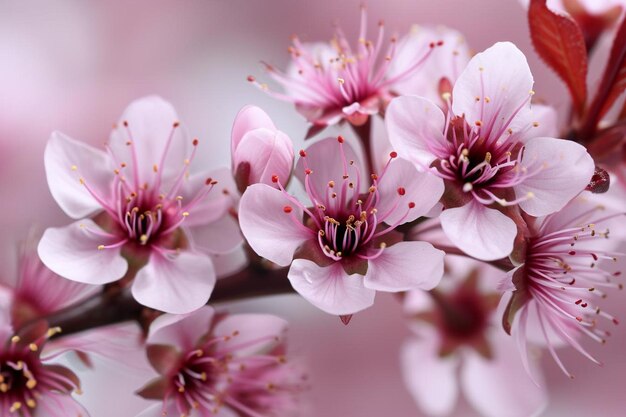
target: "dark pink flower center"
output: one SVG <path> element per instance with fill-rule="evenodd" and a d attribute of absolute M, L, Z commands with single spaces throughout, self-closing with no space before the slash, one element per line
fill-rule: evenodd
<path fill-rule="evenodd" d="M 372 259 L 379 256 L 386 246 L 381 238 L 405 220 L 411 209 L 415 207 L 415 202 L 408 202 L 404 215 L 393 224 L 383 228 L 382 223 L 398 208 L 406 191 L 402 186 L 397 189 L 395 204 L 385 212 L 380 213 L 377 207 L 380 203 L 381 195 L 378 188 L 392 160 L 398 156 L 395 152 L 391 153 L 389 161 L 380 175 L 374 174 L 370 175 L 371 183 L 366 194 L 360 193 L 361 179 L 360 170 L 354 161 L 346 159 L 343 147 L 344 139 L 339 135 L 338 140 L 343 166 L 343 174 L 340 184 L 330 179 L 325 190 L 318 190 L 311 183 L 311 176 L 317 174 L 307 166 L 305 150 L 299 152 L 304 161 L 305 171 L 304 185 L 312 207 L 307 207 L 303 205 L 285 191 L 277 177 L 274 180 L 287 198 L 302 209 L 308 217 L 306 225 L 298 224 L 308 231 L 315 230 L 319 247 L 325 256 L 337 261 L 353 256 L 362 259 Z M 289 214 L 292 210 L 292 206 L 285 206 L 285 213 Z M 353 174 L 349 175 L 349 166 Z"/>
<path fill-rule="evenodd" d="M 359 124 L 364 121 L 359 116 L 365 111 L 360 107 L 373 107 L 377 111 L 378 104 L 373 105 L 367 103 L 384 97 L 391 86 L 415 73 L 426 60 L 436 46 L 441 46 L 443 42 L 432 42 L 424 55 L 408 65 L 400 73 L 388 78 L 387 74 L 396 53 L 396 37 L 392 38 L 387 51 L 383 53 L 384 25 L 381 20 L 376 41 L 367 40 L 367 13 L 363 6 L 359 36 L 356 48 L 352 47 L 341 30 L 338 30 L 330 45 L 334 51 L 334 56 L 326 56 L 302 44 L 297 37 L 292 37 L 293 44 L 289 49 L 295 70 L 293 74 L 283 73 L 267 63 L 266 68 L 271 77 L 284 86 L 289 94 L 282 94 L 268 90 L 267 85 L 258 83 L 251 75 L 248 80 L 276 98 L 292 102 L 307 109 L 321 110 L 320 118 L 330 113 L 344 111 L 350 120 Z M 367 110 L 366 115 L 375 111 Z"/>

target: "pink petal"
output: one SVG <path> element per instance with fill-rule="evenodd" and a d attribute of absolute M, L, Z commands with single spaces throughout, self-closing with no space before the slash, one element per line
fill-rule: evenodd
<path fill-rule="evenodd" d="M 226 168 L 219 168 L 221 169 L 209 170 L 193 174 L 186 179 L 181 188 L 180 194 L 183 198 L 182 203 L 193 204 L 185 210 L 189 211 L 189 215 L 186 219 L 184 225 L 188 227 L 199 225 L 205 225 L 215 221 L 226 215 L 229 209 L 236 206 L 238 196 L 238 192 L 230 171 Z M 200 193 L 206 192 L 207 182 L 208 178 L 217 181 L 217 184 L 213 185 L 208 194 L 195 203 L 191 201 Z"/>
<path fill-rule="evenodd" d="M 110 146 L 118 162 L 127 162 L 126 174 L 129 179 L 134 178 L 133 174 L 134 164 L 133 149 L 136 157 L 139 178 L 135 179 L 138 184 L 153 183 L 156 177 L 153 167 L 157 164 L 159 171 L 158 175 L 164 175 L 166 184 L 168 179 L 175 177 L 183 166 L 183 162 L 191 153 L 192 141 L 188 139 L 183 127 L 173 128 L 174 124 L 179 122 L 178 115 L 170 103 L 157 96 L 149 96 L 134 101 L 126 108 L 117 126 L 111 134 Z M 124 121 L 128 122 L 128 127 L 124 126 Z M 128 141 L 132 142 L 132 146 L 127 145 Z"/>
<path fill-rule="evenodd" d="M 455 355 L 444 358 L 439 357 L 437 346 L 437 337 L 425 339 L 414 339 L 404 344 L 401 351 L 401 358 L 402 372 L 406 387 L 420 408 L 429 415 L 440 416 L 450 415 L 457 402 L 459 391 L 456 375 L 456 369 L 458 365 L 458 359 Z"/>
<path fill-rule="evenodd" d="M 28 305 L 34 307 L 41 314 L 48 314 L 62 309 L 67 306 L 81 302 L 102 290 L 102 286 L 85 284 L 69 280 L 54 273 L 42 263 L 36 253 L 32 252 L 24 255 L 20 264 L 19 276 L 14 291 L 16 302 L 24 302 Z"/>
<path fill-rule="evenodd" d="M 136 417 L 163 417 L 164 407 L 163 409 L 163 404 L 160 402 L 157 404 L 152 405 L 146 409 L 135 416 Z M 165 412 L 166 412 L 168 416 L 175 416 L 179 413 L 177 409 L 172 403 L 170 406 L 165 408 Z"/>
<path fill-rule="evenodd" d="M 296 249 L 304 242 L 309 239 L 315 239 L 316 237 L 313 231 L 309 232 L 295 223 L 302 223 L 303 210 L 291 201 L 280 191 L 264 184 L 254 184 L 248 188 L 241 198 L 239 210 L 239 219 L 242 232 L 248 242 L 257 254 L 281 266 L 286 266 L 290 264 Z M 291 207 L 291 212 L 285 213 L 286 206 Z"/>
<path fill-rule="evenodd" d="M 100 245 L 111 245 L 117 243 L 119 238 L 97 235 L 105 232 L 90 219 L 84 219 L 61 228 L 48 228 L 44 233 L 38 245 L 38 254 L 41 260 L 49 269 L 67 279 L 88 284 L 104 284 L 115 281 L 123 277 L 126 273 L 128 266 L 126 261 L 120 254 L 121 247 L 102 249 L 98 249 Z"/>
<path fill-rule="evenodd" d="M 558 120 L 558 116 L 555 108 L 548 105 L 534 104 L 533 102 L 531 109 L 531 124 L 525 132 L 518 136 L 518 140 L 525 143 L 527 141 L 532 138 L 541 137 L 557 137 L 559 132 Z"/>
<path fill-rule="evenodd" d="M 227 253 L 210 254 L 213 262 L 217 278 L 225 278 L 238 272 L 247 266 L 248 260 L 244 246 L 245 245 L 241 245 Z"/>
<path fill-rule="evenodd" d="M 267 353 L 280 343 L 284 343 L 285 334 L 287 330 L 288 324 L 285 320 L 275 316 L 267 314 L 237 314 L 228 316 L 217 324 L 213 334 L 216 336 L 232 336 L 217 346 L 216 350 L 231 351 L 233 355 L 240 356 L 246 356 L 253 355 L 257 353 Z"/>
<path fill-rule="evenodd" d="M 494 355 L 494 359 L 488 360 L 474 352 L 469 352 L 461 369 L 460 382 L 466 398 L 479 413 L 487 417 L 518 417 L 537 416 L 544 410 L 547 404 L 547 394 L 530 379 L 524 368 L 512 338 L 500 331 L 490 339 Z"/>
<path fill-rule="evenodd" d="M 344 167 L 344 163 L 341 155 L 340 148 L 337 138 L 327 138 L 313 144 L 306 149 L 306 158 L 301 157 L 298 161 L 295 171 L 297 177 L 303 185 L 305 182 L 305 159 L 308 167 L 312 172 L 309 176 L 312 188 L 318 196 L 326 196 L 329 181 L 333 181 L 337 184 L 343 184 Z M 355 178 L 357 169 L 360 170 L 361 178 L 370 174 L 365 172 L 365 166 L 359 165 L 359 160 L 353 148 L 347 143 L 343 143 L 343 150 L 347 161 L 355 161 L 354 165 L 348 164 L 347 173 L 351 178 Z M 367 181 L 360 181 L 363 183 Z"/>
<path fill-rule="evenodd" d="M 250 184 L 259 182 L 272 185 L 272 176 L 276 175 L 285 182 L 290 176 L 293 167 L 294 153 L 293 146 L 290 138 L 284 133 L 280 131 L 263 128 L 248 131 L 243 137 L 233 156 L 233 168 L 236 169 L 240 163 L 245 162 L 250 164 L 250 174 L 248 179 Z"/>
<path fill-rule="evenodd" d="M 533 216 L 543 216 L 560 210 L 573 198 L 585 189 L 593 174 L 595 165 L 593 160 L 584 147 L 572 141 L 550 138 L 533 138 L 526 143 L 522 163 L 529 173 L 536 173 L 514 188 L 517 197 L 521 197 L 532 193 L 534 197 L 519 203 L 524 211 Z"/>
<path fill-rule="evenodd" d="M 411 66 L 426 54 L 430 48 L 430 42 L 442 40 L 444 45 L 437 48 L 414 74 L 394 84 L 392 89 L 402 95 L 418 95 L 437 103 L 441 101 L 441 93 L 439 89 L 439 81 L 445 77 L 453 85 L 458 77 L 469 61 L 471 56 L 469 46 L 460 32 L 443 26 L 427 27 L 421 25 L 412 27 L 410 32 L 399 41 L 397 50 L 388 72 L 389 79 L 400 74 Z"/>
<path fill-rule="evenodd" d="M 179 348 L 181 352 L 185 352 L 193 348 L 200 337 L 204 335 L 210 330 L 215 314 L 213 308 L 209 306 L 203 306 L 191 313 L 181 314 L 164 314 L 158 317 L 151 323 L 146 342 L 148 344 L 156 344 L 171 345 Z"/>
<path fill-rule="evenodd" d="M 402 96 L 392 100 L 386 110 L 385 117 L 387 130 L 391 144 L 401 157 L 414 163 L 420 169 L 426 169 L 436 157 L 436 150 L 446 146 L 446 140 L 443 135 L 445 120 L 444 114 L 437 105 L 424 98 L 415 96 Z"/>
<path fill-rule="evenodd" d="M 294 289 L 315 306 L 328 313 L 336 315 L 342 315 L 353 314 L 373 305 L 375 295 L 375 291 L 365 287 L 362 275 L 357 274 L 347 275 L 340 264 L 336 262 L 327 267 L 321 267 L 311 261 L 304 259 L 295 259 L 292 264 L 288 276 Z"/>
<path fill-rule="evenodd" d="M 443 261 L 445 253 L 434 248 L 430 243 L 412 241 L 414 242 L 400 242 L 384 249 L 381 255 L 369 261 L 364 283 L 366 287 L 375 290 L 393 292 L 414 290 L 418 289 L 429 290 L 435 287 L 440 281 L 443 274 Z"/>
<path fill-rule="evenodd" d="M 87 186 L 103 200 L 108 201 L 111 193 L 110 185 L 114 175 L 113 168 L 107 153 L 72 139 L 59 132 L 53 132 L 47 144 L 44 154 L 45 169 L 49 188 L 56 202 L 67 215 L 76 219 L 82 218 L 102 209 L 102 205 L 97 200 L 80 181 L 81 177 Z"/>
<path fill-rule="evenodd" d="M 137 301 L 145 306 L 169 313 L 176 314 L 182 314 L 191 312 L 206 304 L 213 290 L 216 279 L 212 261 L 207 255 L 184 251 L 173 257 L 166 257 L 156 252 L 153 252 L 148 263 L 138 271 L 132 286 L 132 294 Z"/>
<path fill-rule="evenodd" d="M 111 360 L 116 363 L 136 369 L 145 369 L 149 367 L 143 350 L 144 336 L 141 328 L 135 321 L 126 323 L 116 324 L 85 331 L 60 338 L 54 339 L 46 344 L 44 352 L 47 361 L 51 357 L 55 358 L 69 351 L 75 351 Z"/>
<path fill-rule="evenodd" d="M 238 222 L 232 216 L 227 215 L 220 220 L 204 226 L 197 226 L 190 229 L 188 236 L 191 236 L 194 248 L 212 254 L 222 253 L 222 254 L 230 252 L 242 244 L 243 238 L 240 231 Z"/>
<path fill-rule="evenodd" d="M 272 130 L 276 130 L 276 127 L 270 117 L 259 107 L 251 105 L 246 105 L 237 114 L 234 121 L 231 133 L 231 155 L 234 156 L 239 145 L 242 139 L 246 133 L 255 129 L 262 128 Z"/>
<path fill-rule="evenodd" d="M 514 131 L 518 131 L 530 124 L 530 96 L 533 85 L 533 78 L 525 56 L 515 45 L 509 42 L 500 42 L 473 57 L 466 68 L 459 77 L 453 89 L 453 100 L 452 107 L 454 114 L 459 116 L 464 114 L 469 124 L 473 126 L 476 121 L 482 121 L 481 134 L 490 137 L 502 135 L 509 127 Z"/>
<path fill-rule="evenodd" d="M 66 416 L 70 417 L 77 416 L 89 416 L 89 414 L 83 406 L 70 395 L 49 391 L 45 391 L 43 395 L 39 398 L 37 398 L 37 408 L 36 417 L 59 417 Z"/>
<path fill-rule="evenodd" d="M 488 208 L 477 202 L 473 201 L 461 207 L 444 210 L 440 216 L 442 228 L 450 240 L 459 248 L 469 255 L 481 260 L 494 260 L 509 256 L 513 248 L 513 244 L 517 231 L 515 223 L 509 218 L 497 210 Z"/>
<path fill-rule="evenodd" d="M 442 179 L 428 173 L 419 172 L 410 162 L 400 159 L 395 159 L 391 163 L 378 185 L 380 199 L 377 207 L 379 216 L 389 213 L 383 220 L 390 225 L 409 222 L 427 214 L 438 202 L 444 191 L 444 184 Z M 415 203 L 414 207 L 409 210 L 408 203 Z M 404 190 L 404 195 L 399 195 L 399 188 Z"/>

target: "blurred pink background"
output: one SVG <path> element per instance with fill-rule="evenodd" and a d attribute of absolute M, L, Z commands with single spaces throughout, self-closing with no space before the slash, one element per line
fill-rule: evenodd
<path fill-rule="evenodd" d="M 282 67 L 287 65 L 289 36 L 297 32 L 303 40 L 328 40 L 332 34 L 332 21 L 337 21 L 348 35 L 356 37 L 360 1 L 288 1 L 200 0 L 180 2 L 156 0 L 91 2 L 68 0 L 62 2 L 8 1 L 0 1 L 0 191 L 3 211 L 0 240 L 3 279 L 11 279 L 15 244 L 26 235 L 32 224 L 41 228 L 69 223 L 47 190 L 43 166 L 43 150 L 50 132 L 56 129 L 98 146 L 108 137 L 110 127 L 131 100 L 147 94 L 159 94 L 173 103 L 191 134 L 201 139 L 199 159 L 210 166 L 228 165 L 230 129 L 235 113 L 246 103 L 264 107 L 279 128 L 290 135 L 299 149 L 307 126 L 290 105 L 269 98 L 245 82 L 249 73 L 267 81 L 259 63 L 262 59 Z M 230 311 L 259 311 L 280 314 L 292 323 L 292 354 L 304 357 L 310 366 L 313 389 L 309 394 L 315 416 L 421 416 L 400 378 L 398 351 L 408 333 L 400 316 L 400 307 L 392 297 L 380 295 L 374 308 L 356 316 L 348 327 L 295 296 L 237 304 Z M 564 87 L 539 60 L 529 43 L 525 14 L 517 0 L 440 0 L 436 1 L 396 0 L 368 3 L 371 31 L 379 19 L 384 19 L 389 33 L 405 34 L 412 24 L 445 25 L 461 30 L 474 50 L 479 51 L 500 40 L 512 40 L 526 53 L 535 76 L 537 96 L 561 108 L 567 101 Z M 626 416 L 626 400 L 621 392 L 626 372 L 626 333 L 618 326 L 607 346 L 591 348 L 608 365 L 600 369 L 571 350 L 561 354 L 577 378 L 569 381 L 550 360 L 545 360 L 551 403 L 544 416 Z M 82 398 L 94 417 L 132 416 L 146 405 L 131 394 L 144 381 L 132 372 L 104 367 L 102 373 L 82 372 L 85 393 Z M 615 295 L 610 309 L 619 317 L 626 318 L 626 304 Z M 454 416 L 474 416 L 468 407 L 461 404 Z"/>

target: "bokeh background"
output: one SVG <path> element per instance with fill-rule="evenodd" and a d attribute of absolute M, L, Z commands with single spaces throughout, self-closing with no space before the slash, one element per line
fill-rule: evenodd
<path fill-rule="evenodd" d="M 16 244 L 32 229 L 68 223 L 47 190 L 43 165 L 43 149 L 52 130 L 60 130 L 76 138 L 99 146 L 107 138 L 111 126 L 131 100 L 147 94 L 159 94 L 173 103 L 190 132 L 201 140 L 199 161 L 210 166 L 228 165 L 230 129 L 236 112 L 246 103 L 264 107 L 279 128 L 289 134 L 298 148 L 302 146 L 306 124 L 289 104 L 272 100 L 245 81 L 251 73 L 264 80 L 260 59 L 284 68 L 288 61 L 289 36 L 296 33 L 304 40 L 329 40 L 333 22 L 339 23 L 347 34 L 357 36 L 360 1 L 147 0 L 102 2 L 75 0 L 49 2 L 0 0 L 0 260 L 2 280 L 11 280 L 14 275 Z M 232 311 L 255 311 L 279 314 L 291 322 L 292 353 L 309 364 L 312 387 L 307 396 L 316 417 L 422 416 L 403 385 L 399 368 L 398 348 L 408 335 L 397 301 L 379 293 L 376 306 L 356 316 L 348 327 L 293 295 L 227 306 Z M 459 29 L 476 52 L 498 41 L 511 40 L 526 53 L 536 80 L 537 97 L 561 108 L 568 102 L 564 86 L 539 60 L 530 45 L 525 14 L 517 0 L 369 0 L 370 30 L 374 31 L 379 18 L 384 20 L 389 33 L 405 34 L 413 24 L 444 25 Z M 607 365 L 600 369 L 571 350 L 561 354 L 577 378 L 570 382 L 547 357 L 545 363 L 551 403 L 543 416 L 585 417 L 590 416 L 623 417 L 626 413 L 626 399 L 622 392 L 626 378 L 626 330 L 617 327 L 608 345 L 592 349 Z M 146 405 L 131 393 L 145 381 L 139 372 L 102 362 L 96 371 L 81 371 L 85 393 L 81 398 L 94 417 L 133 416 Z M 618 317 L 626 317 L 626 303 L 619 293 L 608 302 Z M 461 402 L 454 416 L 473 416 L 471 409 Z"/>

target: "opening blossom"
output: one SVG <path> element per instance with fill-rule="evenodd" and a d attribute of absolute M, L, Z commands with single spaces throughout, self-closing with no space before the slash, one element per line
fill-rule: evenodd
<path fill-rule="evenodd" d="M 613 281 L 622 274 L 611 265 L 617 260 L 617 254 L 604 245 L 610 233 L 606 226 L 608 221 L 620 214 L 609 213 L 603 206 L 592 203 L 584 195 L 570 202 L 562 211 L 538 219 L 531 225 L 531 232 L 526 249 L 524 262 L 508 274 L 501 288 L 510 291 L 504 319 L 505 326 L 513 325 L 511 331 L 525 360 L 528 341 L 545 344 L 554 359 L 566 375 L 573 377 L 558 357 L 554 347 L 570 345 L 595 363 L 601 364 L 587 352 L 579 342 L 584 335 L 603 344 L 610 333 L 599 328 L 598 320 L 602 318 L 617 325 L 619 320 L 599 307 L 599 301 L 606 297 L 606 289 L 622 289 L 622 284 Z"/>
<path fill-rule="evenodd" d="M 269 116 L 259 107 L 248 105 L 241 109 L 237 115 L 234 122 L 231 135 L 231 147 L 232 169 L 239 191 L 243 192 L 248 185 L 261 182 L 272 186 L 272 176 L 277 175 L 281 178 L 289 178 L 293 167 L 294 153 L 291 139 L 284 133 L 278 130 Z"/>
<path fill-rule="evenodd" d="M 88 413 L 72 396 L 72 392 L 80 392 L 80 383 L 78 377 L 69 369 L 61 365 L 51 364 L 44 350 L 48 339 L 58 331 L 54 328 L 50 329 L 43 322 L 39 322 L 16 334 L 10 323 L 10 316 L 8 310 L 1 308 L 0 315 L 0 415 L 15 417 L 87 417 Z"/>
<path fill-rule="evenodd" d="M 508 216 L 510 206 L 518 206 L 525 212 L 533 216 L 543 216 L 559 210 L 586 186 L 594 173 L 594 162 L 584 147 L 574 142 L 543 136 L 545 127 L 539 120 L 550 115 L 543 107 L 537 114 L 531 108 L 533 79 L 525 57 L 512 43 L 498 43 L 473 57 L 458 79 L 449 98 L 452 102 L 446 113 L 427 99 L 415 96 L 398 97 L 391 102 L 386 113 L 386 122 L 390 140 L 400 156 L 409 160 L 422 170 L 428 169 L 445 180 L 447 189 L 442 201 L 446 209 L 441 215 L 441 223 L 444 231 L 457 246 L 469 255 L 482 260 L 493 260 L 509 256 L 517 231 L 516 223 Z"/>
<path fill-rule="evenodd" d="M 257 314 L 219 315 L 211 307 L 205 306 L 189 315 L 162 315 L 151 324 L 147 342 L 148 360 L 160 375 L 137 393 L 147 399 L 162 401 L 147 409 L 136 417 L 188 416 L 243 417 L 279 417 L 291 415 L 296 411 L 297 394 L 303 387 L 303 375 L 286 362 L 284 333 L 288 324 L 276 316 Z"/>
<path fill-rule="evenodd" d="M 396 159 L 396 154 L 392 153 L 388 163 L 380 174 L 364 175 L 358 167 L 355 153 L 341 137 L 321 140 L 300 153 L 301 157 L 296 168 L 296 175 L 304 185 L 309 202 L 302 203 L 286 191 L 279 177 L 273 178 L 280 190 L 263 184 L 256 184 L 249 187 L 241 198 L 239 216 L 242 231 L 248 242 L 257 254 L 281 266 L 291 265 L 288 276 L 294 289 L 318 308 L 335 315 L 351 315 L 372 305 L 376 290 L 394 292 L 420 288 L 429 289 L 437 285 L 443 272 L 443 252 L 424 242 L 403 242 L 395 227 L 424 215 L 437 203 L 443 191 L 443 182 L 438 178 L 418 171 L 407 161 Z"/>
<path fill-rule="evenodd" d="M 396 56 L 396 38 L 393 37 L 387 50 L 383 52 L 384 24 L 380 23 L 376 41 L 367 40 L 367 19 L 365 6 L 363 7 L 357 46 L 351 46 L 344 33 L 337 27 L 334 39 L 329 43 L 304 44 L 295 35 L 292 40 L 293 44 L 289 49 L 292 61 L 287 73 L 277 70 L 273 65 L 265 64 L 268 75 L 284 87 L 285 93 L 279 93 L 268 89 L 267 85 L 258 83 L 254 77 L 248 77 L 249 81 L 253 83 L 273 97 L 293 103 L 298 111 L 315 126 L 322 127 L 335 124 L 343 120 L 347 120 L 354 125 L 362 125 L 368 120 L 369 116 L 377 113 L 383 109 L 391 98 L 394 85 L 415 73 L 427 59 L 435 47 L 440 46 L 442 42 L 425 41 L 427 46 L 423 54 L 405 62 L 405 66 L 390 76 L 389 69 Z"/>
<path fill-rule="evenodd" d="M 217 177 L 230 177 L 228 171 L 190 173 L 190 167 L 198 146 L 198 139 L 188 140 L 171 105 L 158 97 L 148 97 L 133 102 L 126 110 L 112 133 L 105 152 L 76 141 L 58 132 L 52 134 L 45 151 L 45 168 L 51 193 L 59 205 L 69 216 L 80 220 L 66 227 L 46 229 L 38 248 L 39 256 L 52 271 L 68 279 L 89 284 L 105 284 L 133 275 L 132 292 L 136 300 L 145 306 L 172 313 L 185 313 L 196 309 L 207 302 L 215 283 L 215 272 L 209 252 L 226 253 L 240 244 L 236 222 L 226 216 L 230 199 L 217 188 Z"/>
<path fill-rule="evenodd" d="M 516 350 L 514 341 L 502 331 L 497 308 L 500 296 L 495 290 L 500 271 L 492 267 L 456 257 L 447 257 L 446 262 L 447 271 L 440 286 L 430 292 L 412 291 L 405 295 L 404 308 L 414 335 L 404 345 L 401 352 L 402 371 L 406 386 L 420 408 L 430 416 L 452 415 L 461 394 L 484 417 L 524 417 L 537 415 L 545 408 L 547 401 L 545 390 L 538 387 L 527 374 Z"/>

